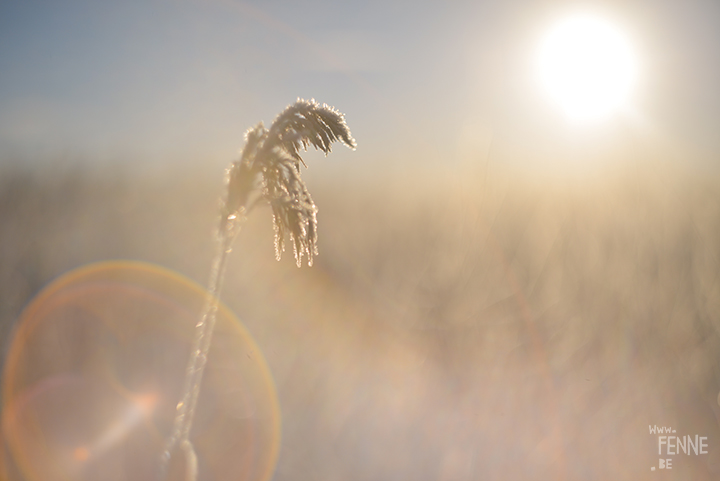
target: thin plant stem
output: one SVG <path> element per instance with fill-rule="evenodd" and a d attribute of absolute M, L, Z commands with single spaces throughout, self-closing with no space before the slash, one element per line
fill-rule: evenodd
<path fill-rule="evenodd" d="M 189 436 L 192 425 L 200 391 L 204 370 L 206 366 L 219 305 L 219 295 L 224 279 L 224 275 L 228 256 L 231 250 L 231 245 L 239 230 L 242 217 L 231 215 L 224 221 L 217 237 L 218 249 L 212 264 L 205 304 L 199 321 L 195 326 L 195 334 L 192 348 L 185 374 L 184 385 L 180 402 L 177 405 L 177 410 L 172 433 L 168 439 L 162 456 L 161 479 L 165 479 L 168 466 L 174 451 L 179 447 L 186 458 L 186 470 L 192 465 L 196 465 L 196 456 Z M 195 479 L 195 475 L 186 475 L 186 479 Z"/>
<path fill-rule="evenodd" d="M 197 477 L 197 457 L 189 437 L 198 400 L 202 379 L 210 348 L 227 258 L 245 215 L 260 201 L 266 201 L 272 208 L 275 237 L 276 256 L 279 260 L 284 249 L 286 233 L 292 242 L 297 266 L 300 267 L 303 255 L 307 256 L 308 265 L 312 265 L 313 258 L 317 253 L 317 209 L 305 184 L 300 177 L 300 166 L 305 164 L 299 153 L 311 146 L 327 154 L 331 152 L 331 143 L 338 141 L 353 149 L 356 145 L 341 113 L 324 104 L 299 99 L 277 116 L 268 130 L 261 122 L 246 133 L 246 143 L 239 160 L 233 163 L 227 171 L 227 190 L 217 237 L 218 251 L 213 261 L 205 306 L 195 329 L 195 336 L 186 372 L 181 400 L 178 404 L 172 432 L 168 439 L 162 454 L 160 480 L 166 479 L 172 458 L 179 449 L 185 459 L 184 476 L 186 481 L 195 481 Z"/>

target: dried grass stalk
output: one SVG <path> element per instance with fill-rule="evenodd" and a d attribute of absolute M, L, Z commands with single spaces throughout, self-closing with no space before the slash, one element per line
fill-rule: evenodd
<path fill-rule="evenodd" d="M 185 479 L 194 481 L 197 476 L 197 458 L 189 436 L 212 336 L 227 257 L 243 220 L 253 207 L 263 201 L 268 202 L 272 209 L 274 223 L 276 256 L 278 260 L 285 249 L 285 238 L 287 233 L 292 244 L 297 265 L 301 267 L 303 254 L 307 256 L 307 262 L 310 267 L 317 252 L 317 208 L 301 176 L 300 165 L 306 166 L 300 154 L 301 149 L 306 151 L 311 145 L 329 155 L 333 143 L 338 141 L 353 149 L 357 147 L 342 114 L 333 108 L 310 100 L 299 99 L 277 116 L 268 130 L 261 122 L 246 132 L 246 142 L 239 159 L 230 166 L 227 172 L 227 188 L 218 231 L 218 252 L 214 260 L 209 281 L 207 301 L 199 321 L 196 325 L 194 342 L 187 368 L 182 397 L 178 405 L 173 431 L 166 443 L 161 464 L 161 479 L 166 479 L 170 467 L 179 464 L 171 461 L 180 457 Z"/>

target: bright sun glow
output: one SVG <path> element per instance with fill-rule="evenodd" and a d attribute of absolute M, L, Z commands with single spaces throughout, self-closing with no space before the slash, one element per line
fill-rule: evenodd
<path fill-rule="evenodd" d="M 604 118 L 620 110 L 625 104 L 636 77 L 636 58 L 627 40 L 617 28 L 610 23 L 596 16 L 584 14 L 569 17 L 558 23 L 547 34 L 541 46 L 539 60 L 540 73 L 543 84 L 553 99 L 558 102 L 568 116 L 576 120 L 592 120 Z"/>

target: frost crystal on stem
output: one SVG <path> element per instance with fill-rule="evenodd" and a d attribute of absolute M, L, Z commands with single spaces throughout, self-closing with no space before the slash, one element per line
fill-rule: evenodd
<path fill-rule="evenodd" d="M 276 117 L 269 130 L 260 123 L 246 133 L 246 143 L 239 160 L 231 165 L 228 175 L 228 189 L 221 228 L 226 225 L 229 217 L 233 215 L 243 216 L 260 198 L 265 200 L 271 205 L 274 222 L 276 256 L 278 260 L 285 248 L 285 238 L 287 233 L 293 246 L 296 262 L 300 267 L 303 255 L 307 255 L 308 265 L 312 265 L 313 256 L 317 254 L 317 209 L 301 176 L 300 166 L 305 164 L 300 154 L 300 150 L 306 150 L 311 146 L 329 155 L 333 143 L 338 141 L 353 149 L 357 146 L 341 113 L 324 104 L 299 99 L 296 103 L 288 107 Z M 260 195 L 256 200 L 250 200 L 255 193 Z"/>

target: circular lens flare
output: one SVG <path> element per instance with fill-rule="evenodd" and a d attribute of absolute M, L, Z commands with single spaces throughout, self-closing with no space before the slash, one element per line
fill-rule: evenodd
<path fill-rule="evenodd" d="M 635 56 L 627 40 L 615 26 L 599 17 L 588 14 L 578 14 L 567 18 L 555 25 L 544 39 L 540 48 L 539 63 L 540 76 L 543 84 L 550 95 L 562 108 L 569 117 L 578 120 L 590 120 L 603 118 L 620 110 L 625 104 L 636 79 L 637 69 Z"/>
<path fill-rule="evenodd" d="M 33 481 L 110 479 L 119 480 L 156 479 L 164 445 L 173 423 L 197 319 L 207 298 L 203 288 L 168 270 L 142 263 L 115 262 L 91 265 L 69 273 L 48 286 L 24 311 L 9 351 L 3 377 L 2 433 L 10 455 L 6 458 L 8 479 Z M 280 428 L 277 396 L 266 364 L 254 341 L 228 309 L 221 304 L 191 438 L 206 479 L 264 481 L 270 478 L 277 458 Z"/>

